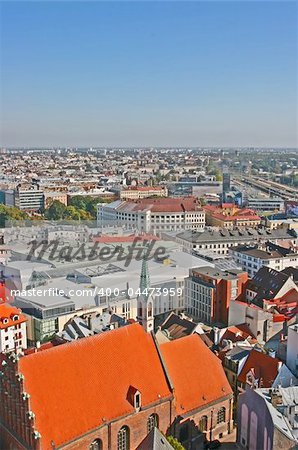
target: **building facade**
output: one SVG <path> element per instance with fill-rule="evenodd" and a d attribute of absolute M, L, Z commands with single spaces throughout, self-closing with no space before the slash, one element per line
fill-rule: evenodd
<path fill-rule="evenodd" d="M 132 187 L 128 187 L 121 189 L 119 195 L 121 200 L 134 200 L 146 198 L 155 196 L 160 197 L 167 197 L 168 193 L 167 188 L 165 187 L 151 186 L 153 187 L 147 186 L 130 186 Z"/>
<path fill-rule="evenodd" d="M 242 269 L 248 272 L 249 277 L 254 277 L 254 276 L 262 266 L 264 266 L 279 271 L 283 270 L 288 267 L 292 267 L 296 268 L 298 265 L 298 254 L 289 249 L 275 245 L 269 242 L 263 245 L 247 246 L 238 246 L 230 248 L 229 252 L 236 263 L 240 265 Z"/>
<path fill-rule="evenodd" d="M 0 306 L 0 353 L 7 353 L 12 351 L 19 352 L 23 349 L 27 349 L 26 321 L 26 318 L 21 312 L 18 308 L 13 307 L 3 302 Z"/>
<path fill-rule="evenodd" d="M 228 322 L 230 302 L 239 296 L 242 291 L 244 284 L 247 280 L 247 273 L 239 271 L 224 271 L 217 269 L 213 269 L 209 267 L 204 267 L 197 269 L 190 269 L 189 277 L 185 281 L 185 304 L 187 312 L 194 318 L 209 323 L 219 322 L 227 325 Z"/>
<path fill-rule="evenodd" d="M 144 232 L 150 232 L 157 233 L 169 231 L 175 231 L 191 229 L 203 231 L 205 226 L 205 213 L 197 200 L 193 197 L 187 197 L 183 198 L 171 198 L 149 199 L 144 199 L 137 202 L 117 201 L 107 204 L 99 204 L 97 211 L 97 222 L 99 227 L 111 224 L 118 225 Z"/>

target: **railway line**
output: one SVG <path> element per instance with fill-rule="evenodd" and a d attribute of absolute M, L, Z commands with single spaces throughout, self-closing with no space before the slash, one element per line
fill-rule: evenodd
<path fill-rule="evenodd" d="M 298 189 L 275 182 L 267 180 L 262 180 L 258 178 L 254 177 L 247 177 L 243 176 L 237 180 L 247 185 L 260 190 L 261 191 L 267 193 L 271 197 L 276 196 L 281 198 L 285 200 L 293 200 L 298 201 Z"/>

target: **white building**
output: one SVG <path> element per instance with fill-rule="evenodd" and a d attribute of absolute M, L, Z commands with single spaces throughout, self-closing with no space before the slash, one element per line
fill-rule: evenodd
<path fill-rule="evenodd" d="M 287 351 L 286 362 L 286 363 L 288 367 L 294 375 L 298 376 L 298 324 L 295 324 L 288 327 Z"/>
<path fill-rule="evenodd" d="M 242 246 L 230 247 L 229 252 L 236 263 L 240 265 L 242 269 L 248 272 L 249 277 L 253 277 L 263 265 L 274 270 L 281 271 L 289 267 L 298 267 L 298 254 L 291 250 L 269 243 L 259 246 L 258 245 L 252 246 Z"/>
<path fill-rule="evenodd" d="M 26 321 L 25 317 L 18 308 L 10 306 L 6 303 L 0 304 L 0 353 L 6 353 L 12 351 L 18 352 L 22 350 L 27 348 Z"/>
<path fill-rule="evenodd" d="M 192 230 L 203 231 L 205 227 L 205 212 L 201 209 L 200 205 L 194 197 L 187 197 L 185 198 L 170 198 L 148 199 L 143 199 L 137 202 L 131 202 L 118 200 L 109 204 L 99 204 L 97 208 L 97 222 L 99 227 L 103 227 L 112 223 L 116 225 L 122 225 L 130 229 L 136 229 L 143 232 L 151 232 L 156 233 L 169 231 Z"/>
<path fill-rule="evenodd" d="M 203 232 L 198 232 L 194 230 L 188 230 L 176 235 L 176 242 L 180 244 L 184 250 L 188 251 L 205 249 L 207 250 L 211 250 L 219 254 L 227 255 L 230 248 L 239 245 L 252 245 L 264 243 L 270 240 L 270 242 L 276 243 L 280 240 L 285 240 L 295 247 L 298 243 L 298 236 L 295 230 L 281 229 L 272 230 L 267 228 L 255 229 L 223 230 L 216 227 L 211 227 Z"/>
<path fill-rule="evenodd" d="M 45 265 L 37 270 L 36 263 L 31 263 L 35 271 L 27 269 L 26 278 L 15 284 L 24 288 L 15 294 L 14 304 L 21 309 L 28 319 L 27 328 L 28 340 L 32 345 L 37 341 L 45 342 L 58 332 L 62 331 L 65 323 L 74 317 L 95 312 L 99 314 L 109 313 L 118 315 L 124 318 L 137 320 L 139 316 L 138 305 L 142 261 L 133 259 L 126 268 L 125 261 L 114 260 L 109 263 L 97 262 L 83 262 L 79 264 L 66 264 L 62 267 L 50 269 Z M 170 251 L 164 261 L 152 259 L 148 260 L 148 270 L 150 274 L 151 286 L 152 312 L 153 316 L 171 311 L 183 311 L 185 307 L 184 302 L 184 282 L 189 272 L 189 267 L 206 266 L 206 261 L 183 252 L 177 251 Z"/>
<path fill-rule="evenodd" d="M 284 211 L 284 200 L 280 198 L 248 198 L 247 203 L 247 207 L 251 208 L 258 211 L 267 211 L 280 212 Z"/>
<path fill-rule="evenodd" d="M 18 188 L 15 193 L 15 206 L 22 210 L 29 211 L 41 211 L 44 207 L 44 191 L 39 189 L 38 187 L 33 186 L 28 189 Z"/>

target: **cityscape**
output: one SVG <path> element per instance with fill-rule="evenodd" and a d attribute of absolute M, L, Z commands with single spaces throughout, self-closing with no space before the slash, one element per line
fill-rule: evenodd
<path fill-rule="evenodd" d="M 297 2 L 181 2 L 1 2 L 1 22 L 0 195 L 0 450 L 298 450 L 298 148 L 297 117 Z"/>

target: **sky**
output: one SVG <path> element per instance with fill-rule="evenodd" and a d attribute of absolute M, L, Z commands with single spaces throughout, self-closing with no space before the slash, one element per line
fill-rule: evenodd
<path fill-rule="evenodd" d="M 0 147 L 52 146 L 278 146 L 297 147 L 297 57 L 298 51 L 297 28 L 297 2 L 277 1 L 166 1 L 160 2 L 44 1 L 0 2 Z"/>

